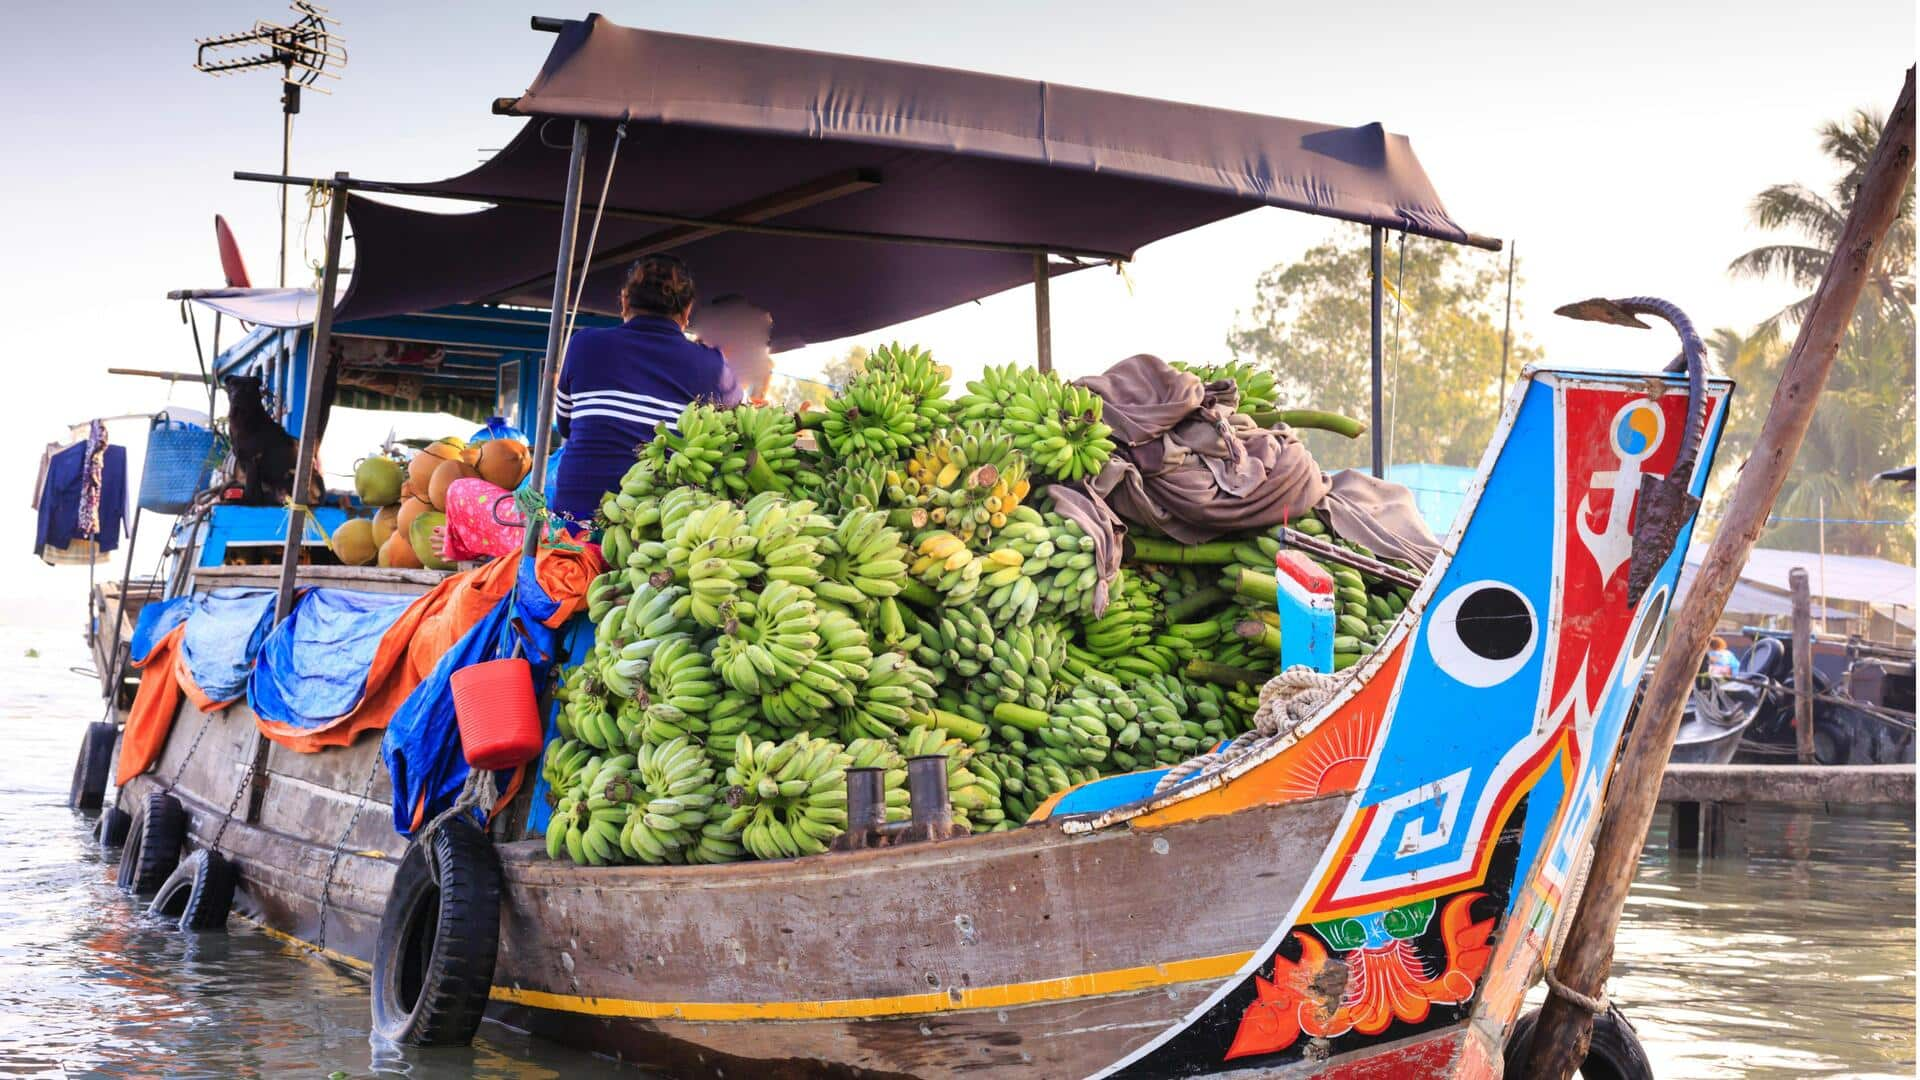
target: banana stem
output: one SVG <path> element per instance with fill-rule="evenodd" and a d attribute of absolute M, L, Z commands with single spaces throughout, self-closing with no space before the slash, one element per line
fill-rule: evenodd
<path fill-rule="evenodd" d="M 1366 425 L 1361 421 L 1339 414 L 1326 411 L 1309 409 L 1285 409 L 1253 412 L 1250 417 L 1261 427 L 1270 427 L 1282 423 L 1295 428 L 1326 430 L 1350 439 L 1357 438 L 1366 431 Z"/>
<path fill-rule="evenodd" d="M 1281 638 L 1279 629 L 1259 619 L 1246 619 L 1236 623 L 1235 631 L 1241 637 L 1262 645 L 1271 651 L 1279 652 Z"/>
<path fill-rule="evenodd" d="M 1248 568 L 1243 568 L 1240 572 L 1235 591 L 1238 595 L 1270 605 L 1277 603 L 1277 578 L 1273 575 L 1264 573 Z"/>
<path fill-rule="evenodd" d="M 992 714 L 995 720 L 1008 724 L 1030 733 L 1039 731 L 1050 723 L 1050 717 L 1044 712 L 1014 703 L 1002 701 L 996 704 Z"/>
<path fill-rule="evenodd" d="M 1216 586 L 1209 586 L 1193 593 L 1166 607 L 1165 618 L 1167 623 L 1174 624 L 1189 622 L 1201 614 L 1208 612 L 1229 599 L 1228 594 Z"/>
<path fill-rule="evenodd" d="M 987 737 L 989 732 L 986 726 L 954 713 L 936 708 L 928 711 L 932 721 L 931 726 L 944 730 L 949 735 L 967 743 L 973 743 Z"/>
<path fill-rule="evenodd" d="M 1184 672 L 1188 677 L 1226 687 L 1244 685 L 1250 688 L 1262 687 L 1270 677 L 1267 673 L 1195 658 L 1185 665 Z"/>
<path fill-rule="evenodd" d="M 1128 543 L 1134 560 L 1153 563 L 1195 565 L 1223 565 L 1233 562 L 1235 543 L 1231 541 L 1218 541 L 1197 545 L 1184 545 L 1172 540 L 1150 537 L 1129 537 Z"/>
<path fill-rule="evenodd" d="M 798 429 L 807 430 L 819 430 L 829 414 L 824 410 L 807 410 L 796 414 L 795 421 Z"/>

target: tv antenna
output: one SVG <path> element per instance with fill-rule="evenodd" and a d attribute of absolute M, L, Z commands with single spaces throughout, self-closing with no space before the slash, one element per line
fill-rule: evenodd
<path fill-rule="evenodd" d="M 328 9 L 308 0 L 295 0 L 290 6 L 296 18 L 286 26 L 259 19 L 250 30 L 198 39 L 194 69 L 215 76 L 280 68 L 283 118 L 281 175 L 290 171 L 290 144 L 293 116 L 299 113 L 303 90 L 310 88 L 323 94 L 331 91 L 316 83 L 322 76 L 337 80 L 348 59 L 343 38 L 337 32 L 338 21 L 328 14 Z M 286 286 L 287 187 L 280 184 L 280 249 L 278 283 Z"/>

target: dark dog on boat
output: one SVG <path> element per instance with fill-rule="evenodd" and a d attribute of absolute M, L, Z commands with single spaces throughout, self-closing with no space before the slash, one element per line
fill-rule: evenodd
<path fill-rule="evenodd" d="M 261 378 L 235 375 L 223 380 L 229 399 L 228 423 L 233 459 L 244 490 L 240 502 L 247 505 L 283 505 L 291 496 L 297 459 L 298 443 L 266 408 Z M 324 497 L 324 486 L 316 458 L 303 501 L 311 505 Z M 319 434 L 323 436 L 326 415 L 323 409 Z"/>

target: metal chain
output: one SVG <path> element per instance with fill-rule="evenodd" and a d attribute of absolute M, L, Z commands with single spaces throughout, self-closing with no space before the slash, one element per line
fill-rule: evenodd
<path fill-rule="evenodd" d="M 354 810 L 334 847 L 330 856 L 321 894 L 318 927 L 315 939 L 316 946 L 324 946 L 327 918 L 330 906 L 331 887 L 342 852 L 370 795 L 371 788 L 379 770 L 380 758 L 376 755 Z"/>
<path fill-rule="evenodd" d="M 206 712 L 203 716 L 203 722 L 188 750 L 181 760 L 171 783 L 167 785 L 169 789 L 177 785 L 183 776 L 187 766 L 210 727 L 215 714 Z"/>
<path fill-rule="evenodd" d="M 248 767 L 235 791 L 219 827 L 213 839 L 209 844 L 209 848 L 217 849 L 226 829 L 230 823 L 242 797 L 256 776 L 258 769 L 258 755 L 255 760 L 249 763 Z"/>

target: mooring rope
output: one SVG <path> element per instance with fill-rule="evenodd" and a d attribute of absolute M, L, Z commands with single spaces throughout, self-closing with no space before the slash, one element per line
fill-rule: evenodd
<path fill-rule="evenodd" d="M 1284 671 L 1263 686 L 1251 729 L 1213 751 L 1190 759 L 1173 767 L 1155 784 L 1154 795 L 1161 794 L 1187 782 L 1217 773 L 1242 757 L 1292 733 L 1321 710 L 1351 678 L 1350 673 L 1321 673 L 1302 665 Z"/>

